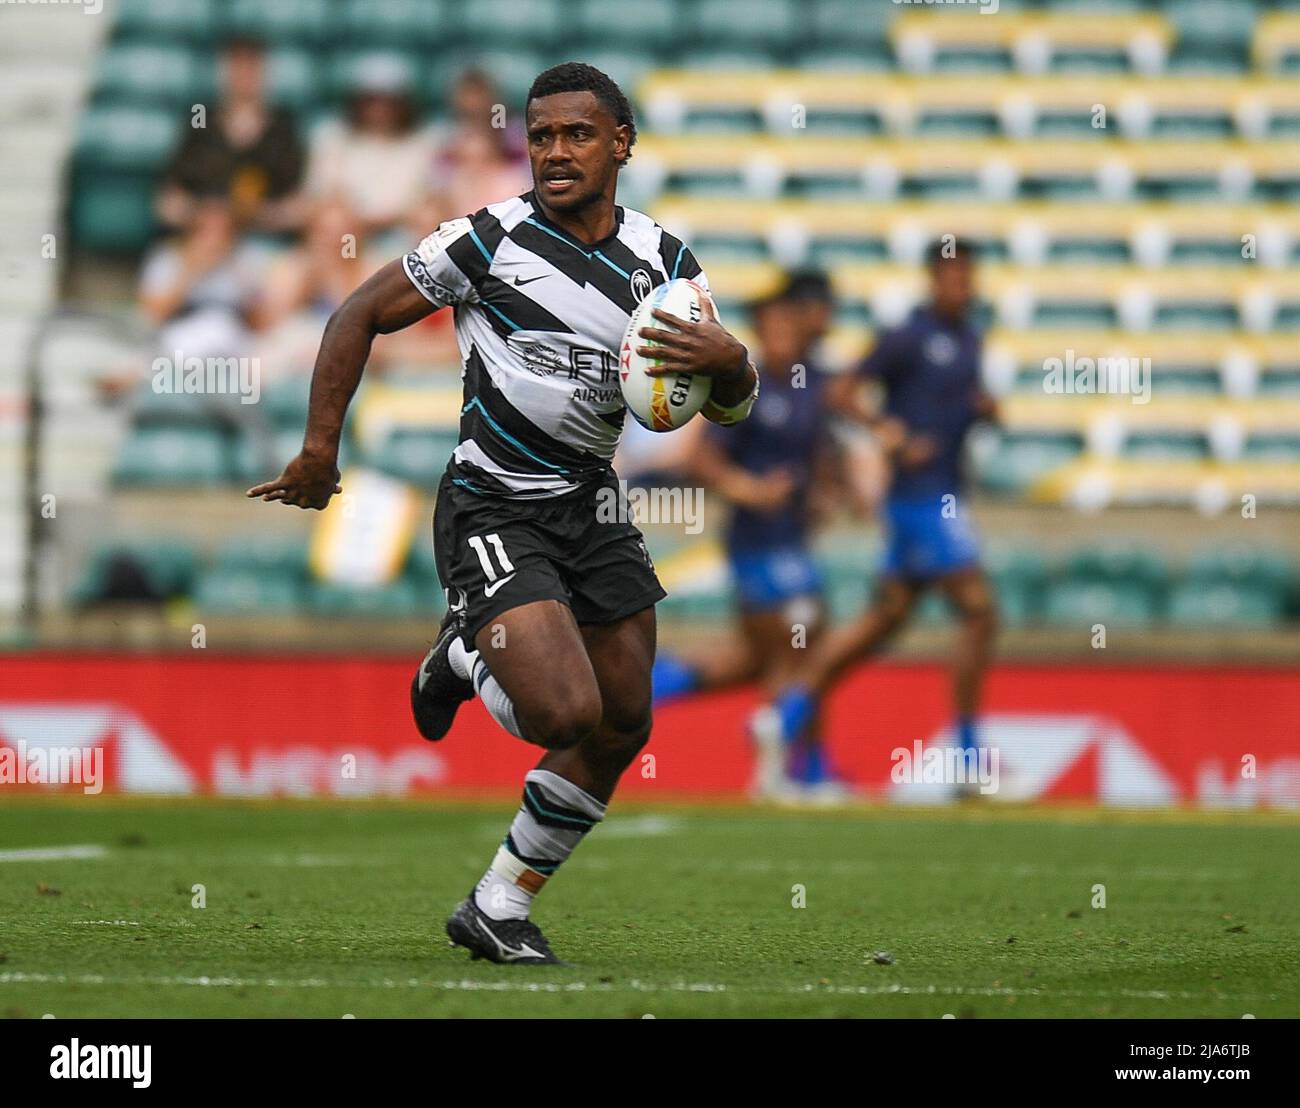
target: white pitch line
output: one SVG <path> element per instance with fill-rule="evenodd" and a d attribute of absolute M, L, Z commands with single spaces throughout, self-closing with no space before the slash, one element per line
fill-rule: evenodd
<path fill-rule="evenodd" d="M 118 977 L 94 974 L 60 974 L 9 972 L 0 974 L 0 984 L 31 984 L 245 988 L 253 987 L 303 989 L 425 989 L 441 991 L 545 993 L 692 993 L 724 994 L 861 996 L 1030 997 L 1093 1000 L 1137 999 L 1150 1000 L 1211 1000 L 1239 1002 L 1277 999 L 1272 995 L 1210 995 L 1188 991 L 1140 990 L 1095 991 L 920 985 L 808 985 L 780 987 L 742 986 L 704 982 L 675 982 L 659 984 L 632 979 L 624 983 L 550 982 L 545 981 L 433 980 L 414 978 L 359 981 L 335 981 L 319 978 L 249 978 L 214 976 L 162 976 Z"/>
<path fill-rule="evenodd" d="M 106 857 L 108 853 L 107 847 L 96 844 L 80 844 L 57 847 L 42 847 L 0 851 L 0 862 L 19 862 L 88 859 L 96 859 Z"/>

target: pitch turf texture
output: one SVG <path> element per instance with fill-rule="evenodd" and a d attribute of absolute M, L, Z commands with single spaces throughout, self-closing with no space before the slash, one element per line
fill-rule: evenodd
<path fill-rule="evenodd" d="M 624 807 L 593 833 L 538 900 L 536 914 L 566 967 L 501 967 L 475 961 L 446 943 L 442 922 L 491 857 L 514 807 L 511 803 L 392 805 L 10 800 L 0 811 L 0 1010 L 11 1016 L 534 1016 L 900 1016 L 1262 1017 L 1300 1014 L 1295 948 L 1300 931 L 1300 826 L 1292 818 L 1223 813 L 1111 814 L 1056 810 L 802 813 L 733 807 Z M 195 885 L 205 886 L 206 908 L 192 907 Z"/>

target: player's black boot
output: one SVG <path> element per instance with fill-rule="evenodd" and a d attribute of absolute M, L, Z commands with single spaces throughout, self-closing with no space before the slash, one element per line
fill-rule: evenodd
<path fill-rule="evenodd" d="M 465 947 L 471 952 L 472 960 L 486 959 L 499 964 L 562 964 L 552 951 L 538 926 L 529 919 L 493 920 L 479 909 L 472 892 L 456 909 L 446 923 L 446 932 L 454 945 Z"/>
<path fill-rule="evenodd" d="M 474 696 L 474 689 L 470 680 L 459 677 L 452 669 L 448 657 L 448 651 L 453 640 L 461 630 L 462 613 L 448 611 L 440 628 L 437 640 L 422 662 L 411 684 L 411 704 L 416 726 L 425 740 L 436 741 L 442 739 L 450 728 L 460 704 Z"/>

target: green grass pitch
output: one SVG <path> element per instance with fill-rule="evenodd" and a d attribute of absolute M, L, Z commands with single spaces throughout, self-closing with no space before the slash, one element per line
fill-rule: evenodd
<path fill-rule="evenodd" d="M 1300 826 L 1293 818 L 1224 813 L 1113 814 L 1054 809 L 926 811 L 795 812 L 723 806 L 617 806 L 538 899 L 535 912 L 566 967 L 497 967 L 448 947 L 442 922 L 489 860 L 515 807 L 511 802 L 395 804 L 156 802 L 10 798 L 0 812 L 0 1012 L 12 1016 L 183 1016 L 254 1017 L 530 1016 L 1181 1017 L 1296 1016 L 1300 1001 L 1294 952 L 1300 932 Z M 192 907 L 194 885 L 204 885 L 207 907 Z"/>

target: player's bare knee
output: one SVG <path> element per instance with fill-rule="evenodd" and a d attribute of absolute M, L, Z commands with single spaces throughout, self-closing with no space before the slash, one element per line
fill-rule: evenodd
<path fill-rule="evenodd" d="M 636 720 L 626 718 L 620 721 L 603 720 L 601 726 L 584 742 L 584 749 L 590 758 L 620 771 L 630 763 L 648 742 L 651 729 L 650 717 L 648 711 L 643 718 Z"/>
<path fill-rule="evenodd" d="M 961 614 L 962 621 L 972 634 L 986 642 L 995 636 L 998 625 L 998 614 L 991 598 L 985 597 L 975 602 L 966 604 L 963 608 Z"/>
<path fill-rule="evenodd" d="M 576 746 L 598 729 L 601 719 L 601 703 L 598 690 L 575 689 L 550 697 L 528 714 L 527 729 L 536 742 L 548 749 L 561 750 Z"/>

